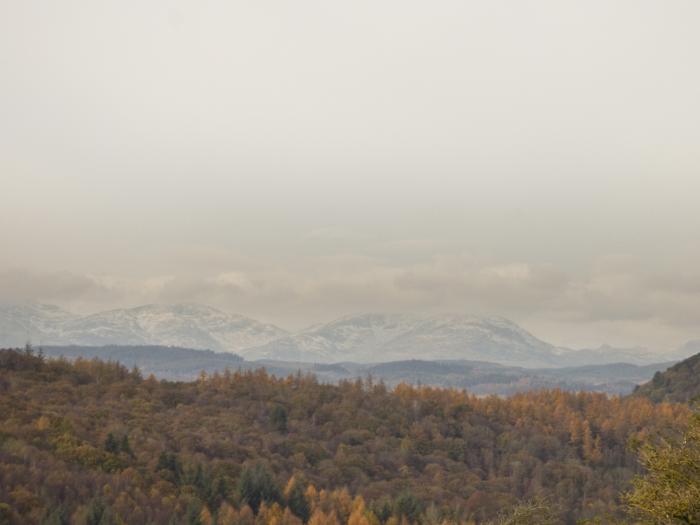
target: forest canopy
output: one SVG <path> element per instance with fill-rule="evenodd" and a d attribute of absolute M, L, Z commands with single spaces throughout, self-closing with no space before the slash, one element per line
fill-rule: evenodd
<path fill-rule="evenodd" d="M 540 512 L 540 506 L 528 507 L 528 502 L 544 501 L 555 522 L 568 523 L 598 516 L 621 517 L 626 504 L 619 496 L 643 470 L 629 444 L 649 441 L 653 436 L 679 436 L 691 413 L 687 404 L 653 403 L 644 397 L 619 398 L 593 393 L 572 393 L 555 390 L 525 393 L 506 398 L 474 396 L 465 391 L 400 385 L 393 389 L 371 379 L 322 385 L 312 376 L 271 377 L 263 370 L 205 375 L 192 382 L 159 381 L 111 361 L 50 359 L 29 350 L 0 350 L 0 523 L 20 524 L 300 524 L 482 523 L 502 518 L 504 510 Z"/>

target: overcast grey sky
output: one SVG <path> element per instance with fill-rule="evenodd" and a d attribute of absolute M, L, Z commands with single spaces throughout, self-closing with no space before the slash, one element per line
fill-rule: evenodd
<path fill-rule="evenodd" d="M 74 1 L 0 0 L 0 300 L 38 300 L 85 311 L 153 302 L 197 301 L 293 328 L 360 311 L 460 312 L 507 315 L 546 340 L 567 345 L 620 344 L 668 348 L 700 335 L 700 67 L 699 1 L 592 0 L 374 1 Z"/>

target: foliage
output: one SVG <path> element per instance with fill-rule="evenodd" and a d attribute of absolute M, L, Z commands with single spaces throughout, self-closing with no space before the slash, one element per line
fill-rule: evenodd
<path fill-rule="evenodd" d="M 422 509 L 421 502 L 409 491 L 404 491 L 396 498 L 394 514 L 399 517 L 405 518 L 410 522 L 415 522 L 419 518 Z"/>
<path fill-rule="evenodd" d="M 494 521 L 488 523 L 488 525 L 555 525 L 561 522 L 561 514 L 543 499 L 536 499 L 518 504 L 509 512 L 504 514 Z"/>
<path fill-rule="evenodd" d="M 183 383 L 155 380 L 111 361 L 46 359 L 27 351 L 0 350 L 0 523 L 19 524 L 83 525 L 90 522 L 141 524 L 296 525 L 302 523 L 368 525 L 418 523 L 446 525 L 489 522 L 517 503 L 544 496 L 552 508 L 561 509 L 561 524 L 601 515 L 622 515 L 617 496 L 642 469 L 627 446 L 628 440 L 644 441 L 666 429 L 681 429 L 691 414 L 688 405 L 653 403 L 643 397 L 621 398 L 591 393 L 572 393 L 555 390 L 519 394 L 509 398 L 477 397 L 462 391 L 401 385 L 390 391 L 383 383 L 356 381 L 321 385 L 314 377 L 299 375 L 276 379 L 263 371 L 203 375 L 199 381 Z"/>
<path fill-rule="evenodd" d="M 270 417 L 273 427 L 279 432 L 285 433 L 287 430 L 288 415 L 285 407 L 281 405 L 275 405 L 272 410 Z"/>
<path fill-rule="evenodd" d="M 270 470 L 263 463 L 257 463 L 251 467 L 245 467 L 242 471 L 239 479 L 238 488 L 239 497 L 241 502 L 251 507 L 251 508 L 256 513 L 262 503 L 270 504 L 277 503 L 281 500 L 280 490 L 276 483 Z"/>
<path fill-rule="evenodd" d="M 305 522 L 309 520 L 311 511 L 309 502 L 307 496 L 306 496 L 307 484 L 303 478 L 299 476 L 293 476 L 290 480 L 285 491 L 285 497 L 287 505 L 291 512 Z"/>
<path fill-rule="evenodd" d="M 689 427 L 681 439 L 668 439 L 656 444 L 648 443 L 640 447 L 640 459 L 647 473 L 633 480 L 634 488 L 625 498 L 635 516 L 639 518 L 645 523 L 662 525 L 683 524 L 700 524 L 700 416 L 696 415 L 691 419 Z"/>
<path fill-rule="evenodd" d="M 119 452 L 119 444 L 113 434 L 110 432 L 107 436 L 104 447 L 106 451 L 115 454 Z"/>

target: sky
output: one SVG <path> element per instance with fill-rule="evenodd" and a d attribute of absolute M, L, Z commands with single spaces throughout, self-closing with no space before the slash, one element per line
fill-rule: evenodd
<path fill-rule="evenodd" d="M 700 70 L 698 66 L 700 3 L 695 1 L 601 0 L 488 0 L 222 1 L 0 0 L 0 302 L 48 302 L 82 313 L 148 303 L 198 302 L 295 329 L 356 312 L 460 313 L 507 316 L 549 342 L 576 347 L 609 344 L 669 349 L 700 335 Z"/>

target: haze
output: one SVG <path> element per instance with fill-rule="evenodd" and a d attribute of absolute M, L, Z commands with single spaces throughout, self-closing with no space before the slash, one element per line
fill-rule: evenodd
<path fill-rule="evenodd" d="M 700 74 L 697 66 L 699 3 L 691 1 L 439 1 L 327 2 L 315 1 L 166 2 L 12 1 L 0 1 L 0 301 L 47 301 L 81 312 L 153 302 L 200 302 L 294 328 L 359 311 L 456 312 L 504 315 L 553 343 L 574 346 L 608 343 L 668 348 L 700 335 L 700 212 Z"/>

